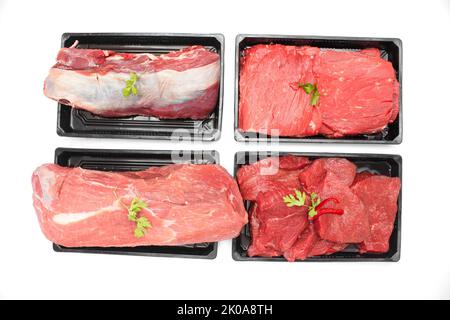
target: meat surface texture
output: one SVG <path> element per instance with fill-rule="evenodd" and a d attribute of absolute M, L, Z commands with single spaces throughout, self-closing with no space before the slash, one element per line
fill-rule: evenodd
<path fill-rule="evenodd" d="M 235 237 L 247 222 L 247 216 L 237 184 L 223 168 L 217 165 L 191 165 L 185 164 L 160 167 L 153 167 L 143 171 L 133 172 L 107 172 L 63 167 L 51 164 L 38 167 L 32 177 L 34 205 L 42 231 L 50 241 L 68 247 L 129 247 L 149 245 L 178 245 L 218 241 Z M 128 220 L 127 209 L 136 196 L 148 205 L 139 212 L 139 216 L 145 216 L 152 225 L 141 239 L 134 235 L 135 223 Z"/>
<path fill-rule="evenodd" d="M 391 63 L 381 58 L 379 50 L 373 48 L 359 51 L 339 51 L 305 46 L 299 47 L 274 44 L 272 45 L 257 45 L 247 48 L 244 52 L 240 62 L 239 99 L 239 128 L 245 132 L 254 132 L 276 136 L 294 136 L 298 137 L 311 136 L 319 134 L 334 138 L 350 135 L 367 134 L 379 132 L 396 119 L 399 111 L 399 84 Z M 320 95 L 317 105 L 311 105 L 311 96 L 302 89 L 292 89 L 292 83 L 307 83 L 316 84 Z"/>
<path fill-rule="evenodd" d="M 60 49 L 57 58 L 57 63 L 51 68 L 44 85 L 44 92 L 47 97 L 76 108 L 83 109 L 95 114 L 107 117 L 118 117 L 140 115 L 171 119 L 178 118 L 206 119 L 217 104 L 220 76 L 220 58 L 218 54 L 210 51 L 201 46 L 192 46 L 181 50 L 161 55 L 120 53 L 108 50 L 67 48 Z M 137 75 L 136 87 L 137 93 L 125 97 L 122 92 L 133 73 Z"/>
<path fill-rule="evenodd" d="M 341 216 L 335 215 L 324 215 L 315 220 L 316 230 L 322 239 L 334 242 L 343 243 L 359 243 L 365 240 L 369 234 L 369 221 L 362 201 L 354 194 L 350 188 L 356 175 L 356 166 L 351 162 L 345 159 L 333 158 L 323 158 L 314 161 L 309 167 L 300 173 L 299 177 L 301 183 L 308 192 L 319 194 L 322 199 L 333 197 L 339 199 L 339 204 L 335 204 L 328 206 L 343 209 L 345 213 Z"/>
<path fill-rule="evenodd" d="M 248 250 L 248 256 L 280 256 L 291 247 L 297 240 L 300 235 L 308 225 L 307 210 L 303 207 L 297 207 L 287 208 L 281 199 L 286 194 L 291 192 L 289 188 L 281 188 L 259 193 L 256 201 L 255 208 L 253 211 L 251 223 L 252 227 L 252 243 Z"/>
<path fill-rule="evenodd" d="M 284 156 L 286 157 L 269 157 L 250 165 L 242 166 L 237 173 L 237 178 L 242 196 L 246 200 L 256 200 L 258 193 L 273 190 L 280 187 L 289 188 L 291 192 L 300 186 L 298 178 L 298 170 L 306 166 L 310 161 L 304 157 Z"/>
<path fill-rule="evenodd" d="M 389 243 L 397 213 L 397 204 L 400 187 L 400 179 L 375 174 L 367 172 L 357 173 L 357 165 L 343 158 L 321 158 L 311 161 L 306 157 L 285 156 L 267 158 L 242 167 L 237 171 L 238 182 L 244 199 L 252 201 L 250 213 L 250 222 L 251 244 L 246 253 L 250 256 L 275 257 L 282 256 L 289 261 L 302 260 L 315 256 L 329 255 L 343 250 L 350 245 L 356 245 L 361 253 L 381 253 L 389 251 Z M 344 215 L 324 214 L 315 219 L 309 219 L 308 214 L 312 193 L 317 194 L 322 201 L 333 197 L 339 202 L 327 201 L 322 208 L 331 209 L 343 209 Z M 286 195 L 294 194 L 295 189 L 306 193 L 305 205 L 288 207 L 283 199 Z M 269 175 L 260 174 L 265 167 L 276 173 Z"/>
<path fill-rule="evenodd" d="M 309 105 L 310 97 L 302 90 L 292 91 L 290 84 L 296 81 L 307 82 L 314 82 L 313 68 L 317 61 L 317 56 L 320 50 L 312 47 L 301 47 L 277 45 L 259 45 L 248 48 L 245 52 L 241 62 L 241 68 L 239 84 L 239 127 L 245 132 L 257 132 L 277 136 L 302 136 L 315 135 L 319 132 L 321 120 L 318 109 Z"/>
<path fill-rule="evenodd" d="M 389 242 L 392 232 L 398 208 L 397 205 L 397 199 L 399 195 L 400 187 L 400 178 L 391 178 L 383 176 L 367 176 L 357 182 L 352 186 L 352 190 L 362 201 L 369 219 L 370 225 L 370 235 L 359 245 L 360 253 L 370 252 L 375 253 L 383 253 L 389 251 Z"/>

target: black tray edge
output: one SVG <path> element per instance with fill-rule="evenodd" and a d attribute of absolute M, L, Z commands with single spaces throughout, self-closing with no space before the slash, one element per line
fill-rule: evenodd
<path fill-rule="evenodd" d="M 69 248 L 61 246 L 55 243 L 52 243 L 54 252 L 72 253 L 89 254 L 105 254 L 112 255 L 135 256 L 155 257 L 174 258 L 178 258 L 199 259 L 212 260 L 217 257 L 218 247 L 218 242 L 213 243 L 213 248 L 211 252 L 207 255 L 197 255 L 179 254 L 159 253 L 127 252 L 122 252 L 111 250 L 107 252 L 103 251 L 102 248 L 86 250 L 82 248 Z"/>
<path fill-rule="evenodd" d="M 295 262 L 350 262 L 399 262 L 401 257 L 402 209 L 403 177 L 403 160 L 401 155 L 397 154 L 361 153 L 342 153 L 320 152 L 305 152 L 271 151 L 239 151 L 235 153 L 234 160 L 234 169 L 233 176 L 236 180 L 236 175 L 238 166 L 237 161 L 238 157 L 247 154 L 253 154 L 264 153 L 268 155 L 277 154 L 281 156 L 289 154 L 293 155 L 311 157 L 337 157 L 352 158 L 365 157 L 382 158 L 390 157 L 399 165 L 398 173 L 401 183 L 401 187 L 398 198 L 397 225 L 397 250 L 390 258 L 366 258 L 362 256 L 358 258 L 338 258 L 331 256 L 322 256 L 319 258 L 309 258 L 305 260 L 296 260 Z M 288 261 L 281 257 L 275 257 L 271 258 L 265 257 L 242 257 L 237 251 L 237 239 L 240 235 L 232 239 L 232 258 L 234 261 L 245 262 L 286 262 Z"/>
<path fill-rule="evenodd" d="M 395 44 L 399 49 L 399 65 L 398 80 L 400 85 L 399 92 L 399 133 L 392 141 L 376 140 L 360 140 L 352 139 L 351 137 L 335 139 L 329 138 L 308 139 L 306 138 L 283 138 L 279 137 L 278 140 L 283 143 L 316 143 L 320 144 L 324 143 L 353 144 L 382 144 L 397 145 L 403 143 L 403 83 L 402 79 L 403 71 L 403 42 L 400 38 L 370 37 L 356 37 L 334 36 L 319 36 L 297 35 L 263 34 L 237 34 L 235 38 L 235 63 L 234 106 L 234 137 L 236 142 L 254 142 L 269 141 L 266 139 L 244 137 L 238 127 L 239 97 L 239 83 L 240 57 L 239 44 L 246 38 L 254 38 L 263 37 L 279 39 L 304 39 L 321 40 L 374 41 L 389 41 Z"/>

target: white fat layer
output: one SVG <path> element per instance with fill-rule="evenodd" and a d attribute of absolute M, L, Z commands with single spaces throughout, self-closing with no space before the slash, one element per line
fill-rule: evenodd
<path fill-rule="evenodd" d="M 188 69 L 184 71 L 165 70 L 140 74 L 136 85 L 138 96 L 124 97 L 122 93 L 126 81 L 130 77 L 129 73 L 110 72 L 104 75 L 92 74 L 83 74 L 75 71 L 52 68 L 46 80 L 45 87 L 45 92 L 48 97 L 57 100 L 66 99 L 73 105 L 95 112 L 108 111 L 122 111 L 130 108 L 154 105 L 162 107 L 194 100 L 207 89 L 219 81 L 220 75 L 220 63 L 218 61 L 201 67 Z"/>
<path fill-rule="evenodd" d="M 43 205 L 50 205 L 53 199 L 51 195 L 51 189 L 54 184 L 55 184 L 56 180 L 56 176 L 54 172 L 50 170 L 45 167 L 41 167 L 38 171 L 37 173 L 41 187 L 42 193 L 42 198 L 39 199 L 45 204 Z"/>
<path fill-rule="evenodd" d="M 113 205 L 106 207 L 103 208 L 99 210 L 85 212 L 69 213 L 63 213 L 57 214 L 53 216 L 53 221 L 58 224 L 63 225 L 67 225 L 73 223 L 82 221 L 91 217 L 120 209 L 116 201 Z"/>

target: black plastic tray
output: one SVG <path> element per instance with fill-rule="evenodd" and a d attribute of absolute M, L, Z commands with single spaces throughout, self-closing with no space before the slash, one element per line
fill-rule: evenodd
<path fill-rule="evenodd" d="M 167 165 L 175 163 L 185 163 L 206 164 L 219 163 L 219 153 L 216 151 L 176 151 L 178 155 L 179 160 L 172 160 L 172 151 L 118 150 L 75 149 L 65 148 L 59 148 L 55 150 L 55 163 L 62 166 L 73 167 L 81 167 L 87 169 L 111 171 L 135 171 L 142 170 L 149 167 Z M 212 259 L 216 258 L 218 245 L 217 243 L 202 243 L 190 245 L 176 246 L 148 246 L 117 248 L 115 247 L 107 248 L 96 247 L 68 248 L 53 243 L 54 250 L 58 252 L 94 253 L 132 255 L 173 257 L 184 258 L 197 258 Z"/>
<path fill-rule="evenodd" d="M 270 156 L 279 156 L 288 155 L 305 156 L 313 159 L 327 157 L 334 157 L 345 158 L 351 161 L 357 165 L 359 171 L 369 170 L 371 172 L 393 177 L 399 177 L 402 181 L 402 159 L 400 155 L 378 154 L 355 154 L 333 153 L 311 153 L 289 152 L 238 152 L 235 154 L 234 175 L 236 176 L 237 170 L 243 165 L 252 163 Z M 332 254 L 308 258 L 304 261 L 322 262 L 339 261 L 345 262 L 352 261 L 384 261 L 397 262 L 400 258 L 401 228 L 401 218 L 402 190 L 401 188 L 398 199 L 398 210 L 392 234 L 390 240 L 390 248 L 387 253 L 379 254 L 359 254 L 356 246 L 352 245 L 348 247 L 343 251 Z M 241 261 L 287 261 L 282 257 L 275 257 L 271 258 L 263 257 L 249 257 L 246 252 L 251 241 L 250 226 L 246 225 L 237 238 L 233 239 L 232 248 L 232 255 L 234 260 Z M 251 201 L 244 201 L 245 208 L 249 210 Z"/>
<path fill-rule="evenodd" d="M 59 136 L 110 138 L 174 139 L 179 138 L 195 140 L 212 141 L 220 139 L 220 135 L 222 120 L 223 92 L 224 62 L 224 37 L 220 34 L 164 34 L 142 33 L 64 33 L 62 37 L 61 47 L 70 47 L 77 39 L 79 43 L 78 48 L 93 48 L 114 50 L 120 52 L 161 54 L 193 45 L 202 45 L 220 55 L 221 65 L 221 73 L 218 102 L 215 108 L 207 120 L 173 119 L 165 120 L 152 117 L 140 116 L 117 118 L 107 118 L 95 115 L 87 111 L 73 108 L 69 106 L 58 103 L 57 126 L 57 132 Z"/>
<path fill-rule="evenodd" d="M 284 142 L 334 143 L 389 144 L 400 144 L 402 141 L 402 122 L 403 118 L 402 107 L 402 43 L 400 39 L 394 38 L 377 38 L 343 37 L 305 36 L 283 35 L 254 35 L 240 34 L 236 36 L 235 53 L 235 118 L 234 122 L 235 136 L 236 141 L 243 142 L 267 141 L 271 137 L 266 135 L 257 133 L 244 132 L 239 129 L 239 115 L 238 111 L 239 105 L 239 92 L 240 60 L 243 50 L 251 46 L 258 44 L 277 44 L 301 46 L 305 45 L 323 48 L 329 48 L 343 50 L 353 50 L 369 48 L 378 48 L 381 52 L 381 56 L 392 63 L 394 69 L 395 69 L 400 86 L 399 97 L 399 114 L 397 120 L 390 124 L 381 133 L 351 136 L 347 136 L 342 138 L 327 138 L 320 135 L 309 137 L 300 138 L 294 137 L 276 137 L 277 141 Z"/>

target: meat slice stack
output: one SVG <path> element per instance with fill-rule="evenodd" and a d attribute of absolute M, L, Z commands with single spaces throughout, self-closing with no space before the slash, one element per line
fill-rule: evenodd
<path fill-rule="evenodd" d="M 351 244 L 356 245 L 361 253 L 383 253 L 389 251 L 389 242 L 397 212 L 397 200 L 400 189 L 400 179 L 372 174 L 368 172 L 357 173 L 356 165 L 344 158 L 322 158 L 312 161 L 303 157 L 286 156 L 268 158 L 240 168 L 236 174 L 243 198 L 252 201 L 250 213 L 250 223 L 252 242 L 248 250 L 248 256 L 263 256 L 268 257 L 283 256 L 290 261 L 321 255 L 327 255 L 343 250 Z M 308 217 L 308 208 L 311 203 L 310 196 L 313 192 L 322 199 L 333 198 L 338 199 L 338 203 L 330 202 L 326 204 L 326 208 L 343 209 L 344 215 L 324 214 L 313 220 Z M 289 194 L 293 194 L 296 190 L 304 192 L 308 195 L 304 206 L 296 206 L 288 207 L 282 198 Z"/>
<path fill-rule="evenodd" d="M 239 128 L 245 132 L 253 132 L 278 136 L 293 136 L 300 137 L 318 135 L 323 135 L 334 138 L 352 135 L 376 133 L 382 130 L 390 123 L 396 120 L 399 110 L 399 84 L 391 63 L 381 58 L 379 50 L 374 48 L 357 51 L 345 51 L 327 50 L 305 46 L 299 47 L 274 44 L 275 45 L 256 45 L 246 49 L 241 60 L 239 87 Z M 311 94 L 295 87 L 295 83 L 316 85 L 319 93 L 318 104 L 311 104 Z"/>

